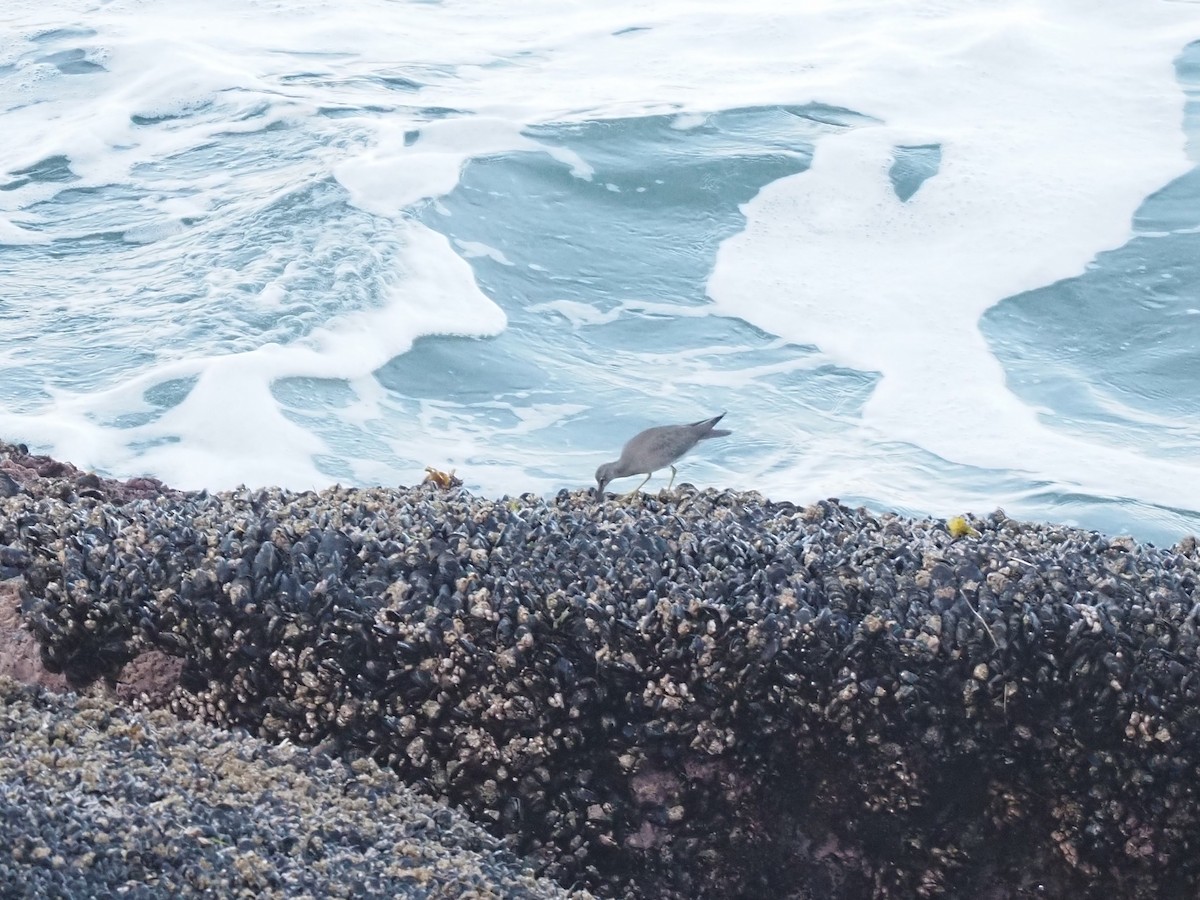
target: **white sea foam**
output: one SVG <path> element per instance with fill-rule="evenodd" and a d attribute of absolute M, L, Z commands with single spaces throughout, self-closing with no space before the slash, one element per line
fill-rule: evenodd
<path fill-rule="evenodd" d="M 0 245 L 16 246 L 45 243 L 48 239 L 11 220 L 0 218 Z"/>
<path fill-rule="evenodd" d="M 1200 32 L 1200 6 L 1147 0 L 974 0 L 800 2 L 615 2 L 584 7 L 541 0 L 521 4 L 295 0 L 112 0 L 8 0 L 0 60 L 6 91 L 0 105 L 0 270 L 17 311 L 0 343 L 0 391 L 22 399 L 0 415 L 0 433 L 123 475 L 146 470 L 186 487 L 275 482 L 307 487 L 329 481 L 330 466 L 362 481 L 414 480 L 413 461 L 450 460 L 473 488 L 507 491 L 575 485 L 602 452 L 569 436 L 589 387 L 549 389 L 544 370 L 470 408 L 382 389 L 375 372 L 427 335 L 500 335 L 508 319 L 462 259 L 483 255 L 526 277 L 555 277 L 550 246 L 531 253 L 468 230 L 452 244 L 416 220 L 426 206 L 452 219 L 445 197 L 463 183 L 474 162 L 514 155 L 562 167 L 563 180 L 623 205 L 665 189 L 653 171 L 626 185 L 548 131 L 662 115 L 678 141 L 697 140 L 721 111 L 816 103 L 857 113 L 853 127 L 829 126 L 817 140 L 810 170 L 771 182 L 744 206 L 746 228 L 722 244 L 708 286 L 711 305 L 615 290 L 598 305 L 566 292 L 550 303 L 530 304 L 565 359 L 603 330 L 646 321 L 652 344 L 608 359 L 588 384 L 678 398 L 701 408 L 716 387 L 770 396 L 772 415 L 746 423 L 699 475 L 782 494 L 859 496 L 920 510 L 1029 501 L 1039 485 L 1200 509 L 1200 470 L 1141 446 L 1067 433 L 1015 397 L 977 322 L 1000 299 L 1080 273 L 1098 253 L 1124 243 L 1137 204 L 1186 169 L 1180 93 L 1171 62 Z M 747 347 L 657 348 L 657 321 L 697 323 L 712 315 L 739 318 L 806 351 L 792 358 L 729 362 Z M 785 378 L 832 365 L 879 375 L 860 414 L 846 399 L 789 397 Z M 902 204 L 888 177 L 897 146 L 940 146 L 940 167 Z M 289 378 L 345 384 L 338 402 L 299 410 L 279 396 Z M 654 240 L 618 233 L 604 254 L 655 256 Z M 173 382 L 188 382 L 187 394 L 163 410 L 147 397 Z M 55 256 L 29 256 L 51 241 L 71 249 L 89 241 L 101 248 Z M 1108 405 L 1131 422 L 1168 431 L 1172 423 Z M 764 154 L 804 156 L 781 137 Z"/>
<path fill-rule="evenodd" d="M 981 467 L 1022 469 L 1042 478 L 1111 496 L 1134 495 L 1160 503 L 1200 506 L 1200 468 L 1066 436 L 1050 426 L 1006 389 L 1004 372 L 978 330 L 979 315 L 1005 297 L 1079 274 L 1098 252 L 1115 248 L 1130 237 L 1132 214 L 1147 195 L 1188 169 L 1180 126 L 1182 100 L 1169 62 L 1196 26 L 1195 10 L 1129 3 L 1028 5 L 1020 2 L 929 19 L 915 6 L 891 15 L 876 12 L 856 62 L 821 71 L 822 99 L 877 117 L 883 124 L 827 138 L 818 144 L 811 169 L 768 185 L 745 208 L 747 229 L 724 244 L 708 287 L 719 308 L 791 340 L 811 342 L 847 366 L 884 375 L 864 410 L 864 423 L 884 439 L 906 441 L 949 460 Z M 900 202 L 887 175 L 897 145 L 940 144 L 942 167 L 909 201 Z M 887 489 L 885 481 L 854 486 L 868 496 Z M 839 85 L 827 77 L 837 68 L 845 78 Z"/>
<path fill-rule="evenodd" d="M 318 487 L 329 480 L 316 469 L 312 457 L 329 449 L 314 435 L 291 420 L 271 393 L 271 385 L 280 378 L 344 379 L 356 385 L 370 384 L 367 377 L 390 359 L 407 351 L 418 337 L 433 333 L 479 336 L 499 333 L 505 326 L 505 314 L 478 291 L 468 265 L 452 251 L 446 238 L 420 225 L 408 223 L 404 256 L 397 262 L 387 303 L 381 308 L 343 316 L 299 342 L 285 346 L 269 343 L 245 352 L 193 358 L 155 367 L 106 391 L 73 396 L 61 392 L 51 410 L 29 415 L 0 413 L 0 429 L 48 444 L 81 465 L 133 466 L 131 448 L 137 448 L 138 464 L 185 489 L 217 485 L 282 483 L 300 487 Z M 95 418 L 146 409 L 145 391 L 164 382 L 192 377 L 196 381 L 185 398 L 152 423 L 105 434 L 98 442 Z M 360 421 L 369 421 L 377 414 L 361 408 L 355 413 Z M 361 404 L 378 398 L 368 394 L 357 398 Z"/>
<path fill-rule="evenodd" d="M 473 258 L 486 257 L 506 266 L 514 265 L 503 252 L 482 242 L 455 240 L 454 242 L 466 258 Z"/>

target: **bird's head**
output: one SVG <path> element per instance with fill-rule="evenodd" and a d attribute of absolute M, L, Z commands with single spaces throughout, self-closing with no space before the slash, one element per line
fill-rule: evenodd
<path fill-rule="evenodd" d="M 602 498 L 607 485 L 615 478 L 616 463 L 606 463 L 599 466 L 596 472 L 597 490 L 597 496 Z"/>

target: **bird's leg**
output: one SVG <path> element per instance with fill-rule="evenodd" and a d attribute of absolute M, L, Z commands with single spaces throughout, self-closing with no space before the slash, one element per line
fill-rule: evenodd
<path fill-rule="evenodd" d="M 634 495 L 638 493 L 641 489 L 648 481 L 652 476 L 653 473 L 648 473 L 643 481 L 636 488 L 629 492 L 623 496 L 629 497 Z"/>
<path fill-rule="evenodd" d="M 670 467 L 672 474 L 666 489 L 668 491 L 670 490 L 677 473 L 676 467 L 672 464 Z"/>

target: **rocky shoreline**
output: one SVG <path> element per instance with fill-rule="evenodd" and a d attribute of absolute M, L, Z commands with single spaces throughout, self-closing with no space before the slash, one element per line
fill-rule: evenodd
<path fill-rule="evenodd" d="M 1200 764 L 1200 559 L 1193 539 L 1166 550 L 1069 528 L 1018 523 L 998 512 L 952 534 L 944 523 L 853 511 L 829 500 L 807 507 L 685 486 L 671 494 L 597 503 L 588 491 L 492 500 L 434 486 L 293 493 L 272 488 L 215 494 L 175 492 L 150 479 L 115 482 L 0 444 L 0 579 L 7 579 L 9 619 L 0 618 L 0 674 L 121 694 L 71 702 L 3 683 L 0 709 L 67 703 L 55 716 L 95 715 L 93 702 L 124 727 L 173 711 L 200 761 L 239 741 L 265 741 L 400 780 L 503 838 L 524 862 L 476 891 L 557 890 L 551 881 L 612 897 L 853 897 L 1198 896 L 1200 865 L 1192 845 L 1200 820 L 1195 791 Z M 11 768 L 36 736 L 28 727 L 0 753 Z M 0 882 L 34 871 L 27 854 L 0 863 Z M 164 793 L 182 806 L 198 801 L 181 784 Z M 35 802 L 54 807 L 53 785 L 44 785 Z M 129 751 L 120 743 L 106 749 L 116 767 Z M 7 823 L 6 846 L 13 846 L 20 826 Z"/>
<path fill-rule="evenodd" d="M 260 898 L 477 897 L 584 900 L 586 892 L 566 890 L 537 874 L 496 839 L 458 813 L 419 795 L 367 759 L 347 763 L 287 744 L 277 745 L 178 718 L 166 711 L 135 710 L 100 696 L 59 695 L 0 676 L 0 842 L 0 894 L 6 898 L 187 897 L 191 896 Z"/>

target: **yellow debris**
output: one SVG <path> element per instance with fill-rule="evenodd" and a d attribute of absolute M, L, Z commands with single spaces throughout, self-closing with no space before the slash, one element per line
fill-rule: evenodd
<path fill-rule="evenodd" d="M 947 522 L 947 529 L 952 536 L 956 538 L 966 536 L 979 537 L 980 533 L 968 523 L 965 517 L 961 516 L 956 516 L 951 518 Z"/>
<path fill-rule="evenodd" d="M 444 490 L 446 490 L 463 485 L 463 480 L 455 476 L 453 468 L 448 474 L 433 467 L 426 467 L 425 471 L 427 474 L 422 483 L 432 484 Z"/>

